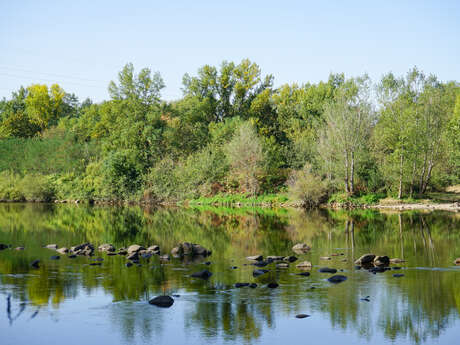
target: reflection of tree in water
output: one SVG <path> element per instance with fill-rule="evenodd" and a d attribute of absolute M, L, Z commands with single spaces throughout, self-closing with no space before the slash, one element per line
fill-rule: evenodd
<path fill-rule="evenodd" d="M 424 342 L 437 337 L 457 320 L 460 309 L 459 279 L 456 272 L 416 270 L 414 266 L 427 267 L 448 266 L 460 245 L 459 218 L 441 213 L 424 213 L 384 214 L 373 211 L 316 211 L 307 213 L 292 210 L 278 214 L 274 211 L 218 209 L 142 209 L 138 207 L 126 208 L 25 205 L 0 205 L 0 242 L 27 246 L 25 252 L 0 253 L 1 285 L 14 287 L 12 301 L 30 301 L 37 305 L 58 304 L 66 298 L 78 298 L 79 293 L 90 293 L 101 288 L 114 299 L 112 322 L 119 325 L 126 339 L 139 331 L 146 339 L 160 332 L 164 321 L 157 312 L 153 318 L 148 305 L 134 306 L 126 301 L 145 301 L 165 290 L 168 294 L 179 290 L 196 293 L 195 308 L 186 311 L 185 326 L 188 330 L 201 329 L 200 333 L 208 338 L 220 337 L 232 341 L 239 340 L 249 343 L 263 335 L 263 329 L 276 325 L 276 314 L 291 315 L 308 306 L 308 313 L 326 315 L 333 327 L 351 330 L 368 339 L 381 332 L 389 339 L 395 340 L 409 337 L 412 342 Z M 213 250 L 211 271 L 216 272 L 209 284 L 191 280 L 187 274 L 204 266 L 185 262 L 161 265 L 157 257 L 141 262 L 143 266 L 127 269 L 121 257 L 106 257 L 102 267 L 88 267 L 89 258 L 65 259 L 52 263 L 48 259 L 52 252 L 39 247 L 44 244 L 56 242 L 61 245 L 69 246 L 86 241 L 98 244 L 109 242 L 118 247 L 136 243 L 147 245 L 159 244 L 165 253 L 179 242 L 188 241 L 201 244 Z M 284 284 L 272 299 L 265 288 L 253 290 L 251 299 L 240 290 L 221 291 L 240 281 L 250 281 L 253 277 L 242 269 L 230 271 L 231 260 L 255 254 L 274 255 L 291 254 L 292 244 L 303 241 L 312 245 L 312 253 L 304 256 L 315 265 L 331 265 L 347 269 L 350 279 L 341 286 L 326 285 L 314 271 L 310 281 L 275 269 L 257 282 L 265 284 L 272 279 Z M 397 280 L 389 273 L 377 276 L 353 270 L 353 259 L 367 251 L 406 259 L 411 269 L 406 271 L 403 279 Z M 347 261 L 320 262 L 317 257 L 341 251 Z M 38 271 L 30 269 L 30 262 L 38 256 L 44 263 Z M 372 305 L 359 301 L 364 295 L 371 295 Z M 316 290 L 308 290 L 311 282 L 320 284 Z M 21 279 L 6 274 L 25 274 Z"/>

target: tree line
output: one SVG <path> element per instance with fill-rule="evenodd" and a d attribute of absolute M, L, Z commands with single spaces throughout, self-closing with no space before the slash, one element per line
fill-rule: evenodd
<path fill-rule="evenodd" d="M 273 75 L 264 75 L 257 64 L 246 59 L 238 64 L 224 61 L 219 67 L 205 65 L 194 75 L 183 76 L 183 98 L 173 101 L 162 100 L 161 91 L 166 86 L 160 74 L 145 67 L 136 73 L 133 64 L 127 63 L 108 87 L 110 99 L 99 103 L 87 99 L 82 102 L 56 84 L 50 86 L 37 84 L 13 92 L 10 99 L 0 100 L 0 198 L 11 200 L 19 199 L 62 198 L 173 201 L 223 194 L 259 195 L 277 193 L 289 193 L 290 197 L 311 206 L 338 196 L 386 195 L 399 198 L 416 197 L 460 182 L 460 85 L 457 81 L 441 82 L 433 75 L 427 75 L 415 67 L 401 77 L 389 72 L 374 84 L 367 75 L 347 79 L 344 74 L 331 74 L 327 80 L 318 83 L 290 84 L 274 87 Z"/>

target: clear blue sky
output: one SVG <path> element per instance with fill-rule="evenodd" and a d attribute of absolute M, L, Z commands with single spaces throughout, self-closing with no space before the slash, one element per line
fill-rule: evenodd
<path fill-rule="evenodd" d="M 275 84 L 314 82 L 327 79 L 330 72 L 344 72 L 348 77 L 368 72 L 374 81 L 389 70 L 401 75 L 415 65 L 427 73 L 434 73 L 442 80 L 460 80 L 460 1 L 403 1 L 279 1 L 176 1 L 172 0 L 154 1 L 24 1 L 0 0 L 0 97 L 7 96 L 21 85 L 26 86 L 37 82 L 49 84 L 57 82 L 68 92 L 73 92 L 82 99 L 89 97 L 96 101 L 108 99 L 107 86 L 126 62 L 133 62 L 136 69 L 147 67 L 160 72 L 167 86 L 163 93 L 165 99 L 181 98 L 181 84 L 183 73 L 195 74 L 198 68 L 205 64 L 219 65 L 224 59 L 237 62 L 246 57 L 260 65 L 264 74 L 269 73 L 275 75 Z"/>

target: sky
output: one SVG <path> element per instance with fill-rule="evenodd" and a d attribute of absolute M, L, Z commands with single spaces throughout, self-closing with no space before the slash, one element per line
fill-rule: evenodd
<path fill-rule="evenodd" d="M 172 100 L 182 97 L 182 78 L 185 73 L 195 75 L 198 69 L 205 64 L 219 66 L 223 60 L 238 62 L 245 58 L 257 63 L 265 74 L 275 75 L 275 87 L 287 83 L 315 83 L 327 79 L 330 73 L 344 73 L 348 78 L 366 73 L 375 81 L 389 71 L 401 76 L 415 65 L 427 74 L 434 73 L 441 81 L 460 80 L 460 1 L 387 0 L 383 1 L 268 1 L 238 1 L 173 1 L 115 1 L 26 1 L 0 0 L 0 97 L 10 97 L 12 91 L 34 83 L 49 84 L 58 83 L 66 92 L 74 93 L 82 100 L 88 97 L 97 102 L 108 99 L 107 86 L 127 62 L 132 62 L 137 71 L 145 67 L 161 73 L 166 85 L 162 93 L 163 99 Z"/>

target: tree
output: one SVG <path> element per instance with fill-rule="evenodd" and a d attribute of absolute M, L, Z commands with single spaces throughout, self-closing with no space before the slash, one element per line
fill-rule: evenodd
<path fill-rule="evenodd" d="M 369 92 L 370 88 L 368 75 L 362 77 L 349 80 L 340 87 L 333 102 L 328 103 L 325 108 L 324 115 L 324 125 L 321 138 L 323 143 L 321 147 L 324 156 L 328 157 L 332 154 L 338 164 L 334 167 L 335 171 L 341 178 L 344 181 L 345 191 L 350 194 L 355 194 L 355 171 L 360 152 L 366 147 L 368 140 L 372 123 L 372 112 L 369 100 Z"/>
<path fill-rule="evenodd" d="M 65 93 L 63 89 L 57 84 L 53 84 L 49 89 L 47 85 L 37 84 L 33 84 L 27 88 L 28 93 L 25 99 L 27 113 L 32 122 L 38 125 L 42 130 L 52 125 L 56 125 L 60 117 L 65 115 L 64 101 Z"/>
<path fill-rule="evenodd" d="M 231 141 L 227 144 L 226 149 L 227 156 L 231 167 L 231 174 L 236 178 L 239 183 L 240 187 L 254 195 L 258 190 L 258 183 L 257 174 L 263 160 L 262 146 L 254 128 L 249 122 L 244 122 L 234 135 Z"/>

